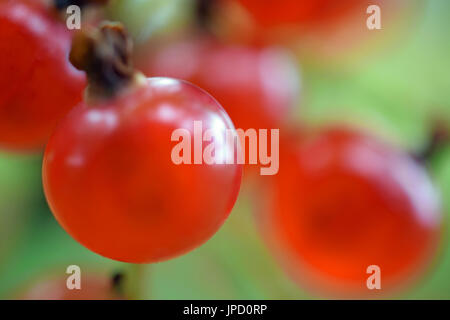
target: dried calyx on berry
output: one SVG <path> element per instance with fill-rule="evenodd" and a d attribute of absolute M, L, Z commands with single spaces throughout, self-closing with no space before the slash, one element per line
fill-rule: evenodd
<path fill-rule="evenodd" d="M 59 10 L 64 9 L 70 6 L 71 5 L 76 5 L 82 7 L 88 5 L 105 5 L 110 0 L 54 0 L 54 7 Z"/>
<path fill-rule="evenodd" d="M 86 90 L 86 101 L 100 100 L 104 100 L 118 95 L 125 90 L 140 86 L 146 78 L 140 73 L 135 71 L 131 58 L 132 54 L 132 42 L 125 29 L 121 23 L 109 22 L 105 22 L 98 28 L 85 30 L 76 34 L 73 39 L 69 60 L 79 70 L 85 71 L 88 79 L 88 86 Z"/>

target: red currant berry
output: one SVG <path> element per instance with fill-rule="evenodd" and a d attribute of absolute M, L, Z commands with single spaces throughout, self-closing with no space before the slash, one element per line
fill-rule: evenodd
<path fill-rule="evenodd" d="M 7 0 L 0 3 L 0 85 L 2 89 L 0 93 L 0 146 L 8 149 L 22 151 L 35 150 L 43 147 L 55 126 L 57 121 L 82 99 L 82 91 L 85 85 L 85 76 L 71 66 L 67 58 L 70 48 L 71 35 L 65 25 L 59 21 L 38 1 L 14 0 Z"/>
<path fill-rule="evenodd" d="M 367 1 L 355 0 L 336 1 L 332 0 L 317 0 L 313 1 L 307 0 L 286 0 L 282 1 L 272 0 L 267 0 L 263 1 L 257 0 L 228 0 L 228 2 L 236 2 L 240 4 L 253 19 L 255 23 L 264 28 L 269 28 L 285 26 L 299 25 L 313 27 L 321 27 L 325 24 L 329 27 L 338 20 L 343 19 L 351 12 L 361 9 L 361 15 L 364 15 Z"/>
<path fill-rule="evenodd" d="M 300 79 L 297 66 L 288 53 L 278 48 L 264 48 L 224 44 L 210 37 L 205 36 L 185 40 L 165 45 L 152 54 L 150 58 L 146 55 L 141 68 L 150 76 L 167 76 L 187 80 L 203 88 L 212 94 L 224 107 L 232 119 L 237 128 L 246 129 L 250 128 L 259 129 L 279 128 L 285 123 L 297 101 L 299 94 Z"/>
<path fill-rule="evenodd" d="M 214 28 L 231 41 L 257 44 L 272 43 L 294 46 L 299 54 L 308 61 L 319 61 L 321 64 L 356 58 L 353 54 L 365 52 L 371 45 L 386 44 L 386 37 L 382 37 L 383 32 L 374 32 L 367 27 L 367 21 L 373 21 L 375 11 L 369 6 L 376 5 L 380 9 L 383 29 L 387 27 L 398 33 L 410 26 L 414 11 L 417 7 L 406 1 L 360 0 L 347 0 L 343 1 L 327 0 L 285 0 L 281 1 L 271 0 L 264 1 L 254 0 L 225 0 L 217 2 L 221 5 L 215 8 L 215 23 L 220 27 Z M 401 20 L 406 24 L 397 24 Z"/>
<path fill-rule="evenodd" d="M 234 129 L 230 118 L 217 102 L 203 90 L 187 82 L 166 78 L 141 79 L 129 66 L 128 44 L 123 43 L 126 38 L 120 26 L 112 24 L 104 26 L 92 36 L 82 35 L 79 42 L 90 42 L 84 48 L 94 48 L 93 53 L 88 50 L 87 57 L 77 59 L 76 54 L 86 54 L 75 41 L 72 60 L 79 67 L 86 69 L 90 83 L 87 95 L 90 99 L 74 109 L 61 121 L 46 147 L 43 168 L 43 180 L 46 197 L 56 218 L 69 234 L 85 246 L 98 254 L 117 260 L 134 263 L 146 263 L 160 261 L 186 253 L 208 240 L 222 225 L 231 211 L 239 191 L 243 167 L 237 164 L 207 164 L 177 165 L 170 159 L 175 143 L 170 140 L 175 129 L 184 129 L 194 137 L 193 121 L 202 121 L 203 130 L 214 130 L 217 134 Z M 232 147 L 229 142 L 213 138 L 215 142 L 215 154 L 224 154 Z M 102 100 L 91 99 L 100 93 Z M 192 149 L 199 148 L 194 140 Z M 202 154 L 206 146 L 200 145 Z"/>
<path fill-rule="evenodd" d="M 296 145 L 290 143 L 281 147 L 280 170 L 275 178 L 269 213 L 264 227 L 274 242 L 284 264 L 290 274 L 302 284 L 317 290 L 342 294 L 369 294 L 367 267 L 374 265 L 380 267 L 382 292 L 393 290 L 410 283 L 425 271 L 436 253 L 441 234 L 442 224 L 439 199 L 428 176 L 422 167 L 408 155 L 396 151 L 368 137 L 345 130 L 331 130 L 313 138 L 307 139 Z"/>

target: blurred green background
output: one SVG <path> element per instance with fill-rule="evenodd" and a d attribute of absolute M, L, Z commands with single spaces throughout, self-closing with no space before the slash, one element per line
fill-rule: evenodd
<path fill-rule="evenodd" d="M 430 119 L 438 115 L 450 125 L 450 0 L 421 0 L 417 12 L 405 29 L 383 46 L 374 48 L 354 58 L 337 62 L 319 63 L 298 57 L 303 73 L 303 96 L 298 108 L 298 118 L 308 125 L 319 126 L 332 122 L 349 122 L 384 138 L 409 151 L 418 151 L 427 143 L 432 129 Z M 235 208 L 226 224 L 207 244 L 184 256 L 167 262 L 146 266 L 145 291 L 143 298 L 156 299 L 293 299 L 314 298 L 297 286 L 286 276 L 268 251 L 256 228 L 251 202 L 249 186 L 244 186 Z M 124 268 L 124 264 L 100 257 L 84 248 L 63 231 L 48 209 L 41 186 L 41 157 L 0 153 L 0 298 L 9 298 L 16 290 L 43 274 L 59 271 L 64 278 L 66 267 L 71 264 L 79 265 L 83 272 L 98 272 L 107 275 Z M 171 0 L 157 1 L 153 0 L 137 1 L 117 1 L 111 11 L 112 17 L 127 21 L 136 38 L 141 39 L 166 32 L 189 21 L 190 12 L 189 1 Z M 432 271 L 419 283 L 408 291 L 393 298 L 450 299 L 450 238 L 446 232 L 440 255 Z M 441 193 L 447 219 L 450 212 L 450 147 L 435 156 L 430 163 L 430 171 Z M 383 33 L 397 32 L 384 29 Z M 141 12 L 141 16 L 136 16 L 135 11 Z"/>

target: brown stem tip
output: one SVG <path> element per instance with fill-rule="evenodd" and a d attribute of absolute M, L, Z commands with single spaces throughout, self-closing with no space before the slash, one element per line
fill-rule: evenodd
<path fill-rule="evenodd" d="M 136 79 L 137 74 L 134 69 L 131 58 L 132 54 L 132 42 L 125 29 L 121 23 L 109 22 L 104 22 L 99 28 L 83 30 L 75 34 L 73 40 L 69 60 L 79 70 L 85 71 L 88 79 L 88 94 L 93 98 L 107 98 L 117 95 L 119 91 L 133 85 Z"/>

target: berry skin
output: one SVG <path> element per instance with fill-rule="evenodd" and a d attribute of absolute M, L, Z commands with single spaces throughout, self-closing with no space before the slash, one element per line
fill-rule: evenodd
<path fill-rule="evenodd" d="M 58 120 L 74 106 L 82 100 L 82 92 L 85 85 L 85 78 L 83 74 L 71 66 L 67 58 L 70 48 L 71 35 L 63 23 L 59 21 L 45 8 L 36 1 L 15 0 L 11 1 L 7 0 L 0 2 L 0 85 L 1 89 L 0 94 L 0 147 L 16 151 L 33 151 L 38 150 L 44 146 Z"/>
<path fill-rule="evenodd" d="M 409 156 L 391 149 L 368 137 L 345 130 L 330 130 L 312 139 L 305 139 L 299 144 L 288 143 L 280 146 L 280 172 L 275 178 L 270 205 L 263 228 L 267 232 L 288 272 L 302 285 L 327 294 L 361 295 L 390 292 L 409 284 L 425 271 L 436 253 L 441 234 L 442 222 L 438 197 L 424 169 Z M 365 272 L 370 265 L 378 265 L 381 270 L 381 290 L 368 290 L 366 283 L 370 275 Z"/>
<path fill-rule="evenodd" d="M 278 48 L 265 48 L 235 45 L 227 45 L 207 36 L 200 36 L 173 43 L 163 46 L 152 54 L 150 58 L 146 54 L 144 60 L 140 59 L 143 71 L 149 76 L 164 76 L 178 78 L 192 82 L 209 92 L 220 102 L 230 116 L 237 128 L 246 130 L 250 128 L 259 129 L 279 128 L 284 125 L 297 101 L 299 94 L 300 80 L 297 66 L 289 54 Z"/>
<path fill-rule="evenodd" d="M 108 277 L 91 276 L 81 277 L 81 289 L 68 290 L 67 285 L 67 278 L 47 278 L 37 281 L 26 289 L 25 291 L 16 297 L 21 300 L 120 300 L 121 298 L 119 294 L 114 291 L 111 281 Z"/>
<path fill-rule="evenodd" d="M 228 0 L 228 2 L 237 2 L 242 6 L 260 27 L 266 28 L 270 28 L 295 25 L 299 25 L 305 27 L 322 27 L 324 24 L 328 26 L 332 25 L 336 20 L 343 19 L 350 13 L 359 9 L 363 16 L 368 5 L 365 5 L 367 1 L 355 0 L 336 1 L 332 0 L 317 0 L 313 1 L 307 0 L 286 0 L 282 1 L 272 0 L 267 0 L 263 1 L 257 0 Z"/>
<path fill-rule="evenodd" d="M 202 121 L 203 130 L 214 128 L 218 132 L 233 128 L 232 122 L 218 103 L 204 91 L 186 82 L 167 78 L 152 78 L 139 88 L 104 102 L 91 105 L 82 104 L 75 108 L 61 121 L 46 147 L 43 166 L 43 180 L 46 197 L 55 217 L 68 233 L 85 246 L 98 254 L 116 260 L 133 263 L 149 263 L 168 259 L 190 251 L 208 240 L 221 226 L 231 211 L 239 191 L 243 167 L 237 164 L 215 165 L 201 164 L 177 165 L 172 162 L 171 153 L 176 143 L 171 141 L 172 132 L 179 128 L 186 128 L 193 138 L 193 121 Z M 216 152 L 222 153 L 233 146 L 216 141 Z"/>
<path fill-rule="evenodd" d="M 258 44 L 277 44 L 292 47 L 301 55 L 303 60 L 313 60 L 321 64 L 355 57 L 349 55 L 364 49 L 366 45 L 371 45 L 383 40 L 365 26 L 369 15 L 366 11 L 370 5 L 376 5 L 380 7 L 382 14 L 382 24 L 384 29 L 400 19 L 407 21 L 408 13 L 415 6 L 406 1 L 362 0 L 347 0 L 343 1 L 327 0 L 285 0 L 281 1 L 271 0 L 222 0 L 216 14 L 221 33 L 230 41 Z M 398 31 L 397 23 L 394 29 Z"/>

